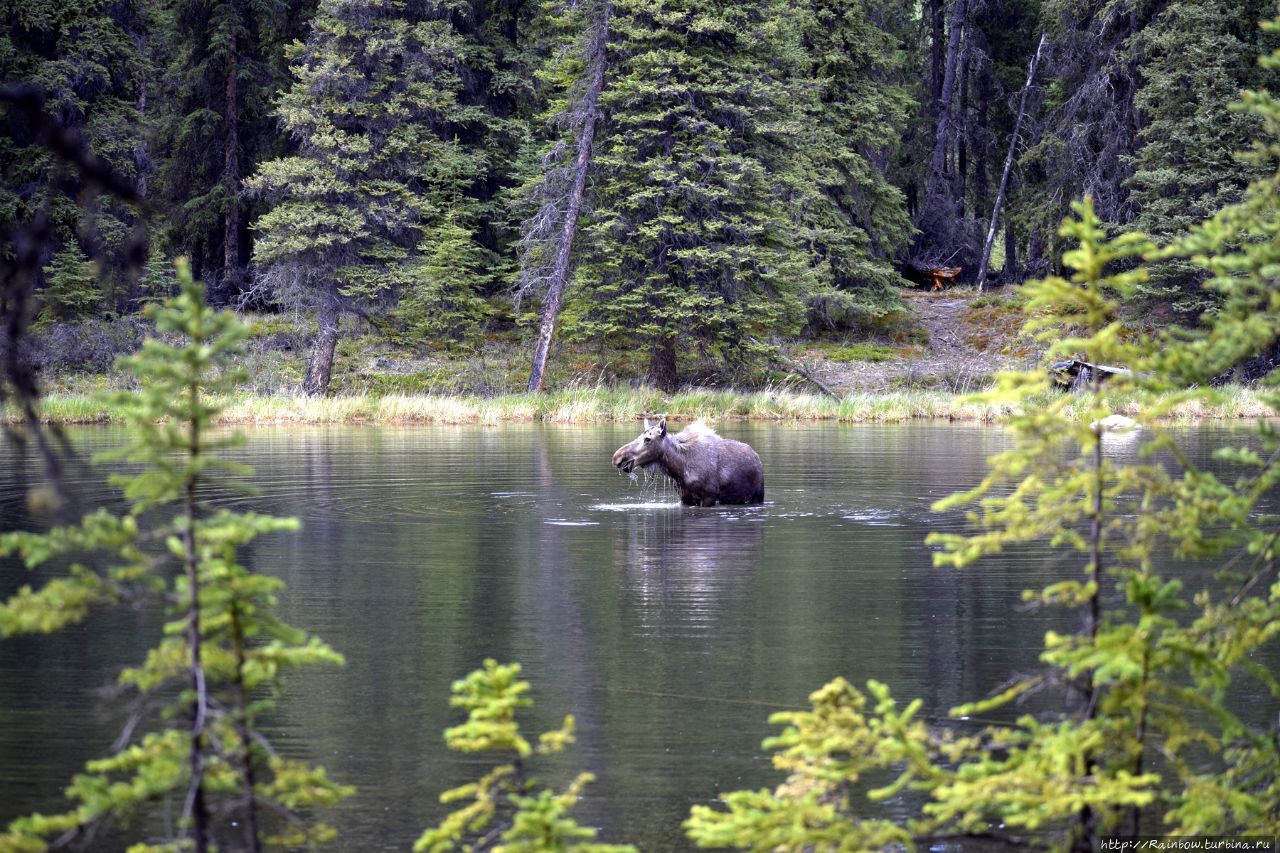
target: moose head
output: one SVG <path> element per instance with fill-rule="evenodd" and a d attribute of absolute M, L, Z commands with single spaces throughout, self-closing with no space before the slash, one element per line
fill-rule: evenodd
<path fill-rule="evenodd" d="M 640 436 L 620 448 L 613 454 L 612 461 L 613 465 L 629 475 L 637 468 L 656 464 L 662 454 L 662 446 L 667 434 L 667 423 L 664 415 L 655 424 L 646 415 L 644 419 L 645 427 Z"/>

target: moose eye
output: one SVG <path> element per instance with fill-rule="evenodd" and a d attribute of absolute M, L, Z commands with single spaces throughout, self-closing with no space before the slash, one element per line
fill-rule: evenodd
<path fill-rule="evenodd" d="M 651 437 L 645 437 L 644 439 L 644 443 L 646 444 L 651 442 Z"/>

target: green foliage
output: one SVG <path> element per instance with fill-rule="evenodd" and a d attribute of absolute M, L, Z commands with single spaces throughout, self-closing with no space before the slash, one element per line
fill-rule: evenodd
<path fill-rule="evenodd" d="M 590 202 L 575 249 L 580 262 L 563 323 L 570 338 L 624 349 L 643 348 L 651 355 L 650 380 L 666 385 L 676 382 L 679 358 L 699 358 L 745 376 L 772 356 L 766 340 L 795 331 L 808 311 L 828 322 L 853 316 L 868 320 L 896 308 L 899 278 L 888 260 L 911 236 L 902 192 L 890 184 L 881 165 L 888 141 L 901 131 L 910 109 L 899 46 L 862 3 L 818 0 L 793 11 L 771 0 L 707 6 L 674 0 L 611 3 L 606 83 L 600 102 L 604 115 L 590 166 Z M 553 28 L 576 47 L 555 53 L 545 72 L 559 128 L 578 120 L 572 97 L 582 92 L 590 13 L 575 5 L 553 17 Z M 552 196 L 565 178 L 566 142 L 558 136 L 545 149 L 540 173 L 524 191 Z M 544 243 L 532 242 L 526 267 L 547 263 Z M 546 228 L 545 217 L 534 216 L 533 229 Z"/>
<path fill-rule="evenodd" d="M 668 384 L 675 380 L 675 348 L 692 349 L 731 364 L 759 357 L 765 350 L 757 340 L 795 329 L 803 316 L 802 296 L 818 281 L 788 208 L 802 182 L 792 152 L 804 142 L 800 115 L 802 54 L 795 19 L 775 0 L 709 5 L 676 0 L 623 0 L 614 3 L 609 76 L 600 104 L 611 119 L 598 144 L 592 167 L 593 204 L 577 275 L 577 305 L 566 312 L 566 326 L 573 337 L 647 348 L 654 356 L 653 379 Z"/>
<path fill-rule="evenodd" d="M 88 259 L 75 241 L 71 241 L 64 249 L 55 255 L 50 265 L 45 268 L 46 284 L 40 295 L 43 306 L 40 322 L 83 320 L 93 316 L 104 298 L 96 280 L 95 267 Z"/>
<path fill-rule="evenodd" d="M 1063 247 L 1054 234 L 1070 200 L 1090 192 L 1100 217 L 1114 229 L 1133 226 L 1161 239 L 1169 239 L 1239 198 L 1254 172 L 1235 157 L 1257 128 L 1256 120 L 1228 108 L 1243 87 L 1276 80 L 1268 71 L 1260 73 L 1250 58 L 1276 44 L 1272 38 L 1260 37 L 1258 24 L 1274 12 L 1274 4 L 1252 0 L 1241 2 L 1151 2 L 1147 0 L 1042 0 L 1040 17 L 1054 47 L 1053 75 L 1045 86 L 1045 128 L 1022 158 L 1022 178 L 1028 185 L 1017 194 L 1017 225 L 1030 231 L 1031 262 L 1044 269 Z M 1201 310 L 1214 307 L 1213 295 L 1200 289 L 1196 268 L 1185 259 L 1171 258 L 1151 265 L 1151 277 L 1130 300 L 1130 310 L 1149 311 L 1163 304 L 1172 307 L 1179 322 L 1193 321 Z"/>
<path fill-rule="evenodd" d="M 444 731 L 448 747 L 461 752 L 495 752 L 508 758 L 475 781 L 442 793 L 441 803 L 466 802 L 448 815 L 439 825 L 423 833 L 414 846 L 415 853 L 443 853 L 454 850 L 488 850 L 527 853 L 634 853 L 631 846 L 596 843 L 597 830 L 580 826 L 567 814 L 585 786 L 595 779 L 590 773 L 581 774 L 561 792 L 539 788 L 537 781 L 526 776 L 525 760 L 534 755 L 558 754 L 574 742 L 574 718 L 567 715 L 561 728 L 541 734 L 536 749 L 520 734 L 517 711 L 532 704 L 526 696 L 530 684 L 518 678 L 519 664 L 501 665 L 489 658 L 481 669 L 454 683 L 451 705 L 468 710 L 468 721 Z"/>
<path fill-rule="evenodd" d="M 151 233 L 151 238 L 147 261 L 139 282 L 139 287 L 142 292 L 141 300 L 143 303 L 158 302 L 176 295 L 178 290 L 178 282 L 174 272 L 174 264 L 164 253 L 164 240 L 154 229 Z"/>
<path fill-rule="evenodd" d="M 455 27 L 452 2 L 353 2 L 323 0 L 306 43 L 295 43 L 287 50 L 295 83 L 279 100 L 280 126 L 298 142 L 298 153 L 265 163 L 247 184 L 251 190 L 274 204 L 258 221 L 254 254 L 276 299 L 288 305 L 318 309 L 322 327 L 304 386 L 308 395 L 326 391 L 340 311 L 381 307 L 398 292 L 409 294 L 409 320 L 423 332 L 466 334 L 486 305 L 475 298 L 479 263 L 473 224 L 481 212 L 471 209 L 466 192 L 484 177 L 484 154 L 459 139 L 465 127 L 484 122 L 486 109 L 462 102 L 473 44 Z"/>
<path fill-rule="evenodd" d="M 420 260 L 413 264 L 407 282 L 401 291 L 397 316 L 408 328 L 408 338 L 413 341 L 432 341 L 446 348 L 458 348 L 474 340 L 488 311 L 487 303 L 477 294 L 478 284 L 484 280 L 486 267 L 492 260 L 474 241 L 469 230 L 459 225 L 450 213 L 425 239 Z"/>
<path fill-rule="evenodd" d="M 1183 346 L 1169 349 L 1159 365 L 1192 382 L 1204 382 L 1260 354 L 1274 353 L 1280 324 L 1280 297 L 1274 284 L 1274 265 L 1280 257 L 1276 235 L 1280 230 L 1277 212 L 1280 199 L 1280 100 L 1270 91 L 1246 91 L 1241 106 L 1262 123 L 1261 133 L 1243 157 L 1259 176 L 1239 203 L 1229 206 L 1163 250 L 1157 259 L 1186 258 L 1207 269 L 1210 275 L 1206 286 L 1214 292 L 1218 310 L 1206 320 L 1207 330 L 1183 342 Z M 1280 71 L 1280 50 L 1260 60 L 1269 73 Z M 1273 394 L 1277 377 L 1271 375 L 1263 385 Z M 1280 25 L 1273 21 L 1264 27 L 1270 34 L 1280 32 Z"/>
<path fill-rule="evenodd" d="M 872 19 L 874 10 L 860 0 L 811 0 L 801 5 L 803 65 L 808 90 L 803 101 L 808 138 L 799 143 L 792 155 L 809 167 L 802 184 L 791 188 L 797 195 L 802 240 L 810 249 L 829 286 L 850 293 L 862 313 L 873 317 L 900 306 L 896 288 L 905 284 L 888 260 L 905 249 L 915 231 L 909 222 L 903 190 L 891 184 L 881 163 L 887 159 L 891 140 L 901 136 L 915 105 L 904 73 L 907 57 L 892 33 Z"/>
<path fill-rule="evenodd" d="M 1049 268 L 1064 248 L 1057 231 L 1071 201 L 1089 193 L 1099 214 L 1105 221 L 1122 224 L 1131 221 L 1135 213 L 1127 180 L 1133 174 L 1128 159 L 1139 145 L 1135 135 L 1141 123 L 1133 97 L 1141 83 L 1134 55 L 1142 29 L 1150 22 L 1156 4 L 1142 0 L 1043 0 L 1039 17 L 1053 44 L 1055 58 L 1053 76 L 1045 82 L 1044 131 L 1030 140 L 1020 162 L 1025 187 L 1014 197 L 1017 206 L 1015 230 L 1027 230 L 1032 256 L 1026 260 L 1039 272 Z"/>
<path fill-rule="evenodd" d="M 332 838 L 331 828 L 302 819 L 300 812 L 330 804 L 352 793 L 319 770 L 274 756 L 257 731 L 256 716 L 270 707 L 285 671 L 312 664 L 343 662 L 326 644 L 282 622 L 275 613 L 281 581 L 249 571 L 236 555 L 259 535 L 298 529 L 296 521 L 249 513 L 199 512 L 199 496 L 208 485 L 249 472 L 216 454 L 236 442 L 237 436 L 211 437 L 207 433 L 220 409 L 209 400 L 233 387 L 236 375 L 225 367 L 246 335 L 235 315 L 210 311 L 185 265 L 179 265 L 180 295 L 152 314 L 158 331 L 181 343 L 151 339 L 124 364 L 141 382 L 140 390 L 116 397 L 129 425 L 129 443 L 107 456 L 136 465 L 136 473 L 114 477 L 132 506 L 129 514 L 118 518 L 101 509 L 73 525 L 41 533 L 8 533 L 0 538 L 0 554 L 18 553 L 30 569 L 71 563 L 66 573 L 35 589 L 26 585 L 0 607 L 0 634 L 47 632 L 85 620 L 92 607 L 141 596 L 168 602 L 171 618 L 159 643 L 138 666 L 123 670 L 118 683 L 139 696 L 143 716 L 129 722 L 130 732 L 160 707 L 160 719 L 141 728 L 157 728 L 108 758 L 90 761 L 66 791 L 75 807 L 61 815 L 34 815 L 14 821 L 0 838 L 0 850 L 43 850 L 51 836 L 90 834 L 105 820 L 127 820 L 158 801 L 179 804 L 178 835 L 145 849 L 184 850 L 197 835 L 201 844 L 220 841 L 206 819 L 213 810 L 233 812 L 248 836 L 291 846 Z"/>
<path fill-rule="evenodd" d="M 219 304 L 239 295 L 296 307 L 379 313 L 397 304 L 409 334 L 434 346 L 456 344 L 501 316 L 498 287 L 514 277 L 517 219 L 534 218 L 530 195 L 562 199 L 584 85 L 584 51 L 602 2 L 322 2 L 315 0 L 138 0 L 70 5 L 35 0 L 7 5 L 0 40 L 3 78 L 38 84 L 48 97 L 48 111 L 165 214 L 152 256 L 189 255 Z M 919 197 L 920 146 L 933 136 L 930 10 L 948 5 L 839 0 L 700 5 L 678 0 L 613 2 L 605 89 L 565 326 L 579 344 L 707 366 L 740 380 L 758 374 L 775 341 L 807 319 L 813 328 L 864 329 L 900 307 L 897 271 L 913 236 L 907 213 Z M 1055 61 L 1035 91 L 1004 224 L 1017 262 L 1025 250 L 1039 273 L 1061 249 L 1055 230 L 1070 200 L 1090 188 L 1102 219 L 1166 239 L 1240 195 L 1253 170 L 1231 156 L 1257 122 L 1224 106 L 1240 86 L 1276 78 L 1251 67 L 1263 1 L 1008 0 L 970 8 L 956 88 L 956 135 L 946 170 L 961 203 L 949 227 L 962 265 L 990 206 L 1026 62 L 1041 28 L 1048 29 Z M 136 288 L 132 236 L 139 212 L 109 199 L 49 152 L 30 119 L 0 107 L 0 219 L 18 224 L 47 209 L 59 245 L 75 238 L 98 265 L 99 309 L 127 311 L 169 289 L 159 263 Z M 1153 299 L 1172 303 L 1182 321 L 1215 304 L 1187 258 L 1168 257 L 1129 301 L 1146 310 Z M 523 258 L 534 268 L 547 261 L 545 240 Z M 239 275 L 252 250 L 256 282 Z"/>
<path fill-rule="evenodd" d="M 162 152 L 156 190 L 172 207 L 164 241 L 190 257 L 197 268 L 217 272 L 219 280 L 236 276 L 236 269 L 226 269 L 228 223 L 237 244 L 242 223 L 242 177 L 265 159 L 281 152 L 279 135 L 271 114 L 272 102 L 287 80 L 284 44 L 303 32 L 315 4 L 296 0 L 178 0 L 167 5 L 163 22 L 154 27 L 159 61 L 164 62 L 164 73 L 159 79 L 158 142 Z M 237 245 L 231 247 L 233 267 L 241 264 Z"/>
<path fill-rule="evenodd" d="M 924 727 L 909 720 L 918 708 L 918 702 L 904 715 L 896 715 L 886 691 L 874 717 L 865 715 L 866 698 L 846 681 L 838 678 L 810 696 L 813 711 L 774 713 L 769 722 L 786 727 L 780 735 L 766 740 L 764 748 L 775 750 L 773 765 L 788 774 L 786 782 L 776 791 L 738 791 L 723 796 L 729 811 L 695 805 L 685 826 L 691 839 L 701 847 L 763 850 L 802 849 L 811 845 L 830 850 L 864 850 L 909 841 L 909 835 L 889 821 L 859 819 L 848 813 L 852 785 L 866 774 L 879 771 L 890 765 L 876 750 L 886 725 L 900 732 L 911 729 L 905 740 L 919 739 Z"/>
<path fill-rule="evenodd" d="M 328 0 L 320 5 L 309 39 L 288 49 L 295 84 L 278 101 L 282 129 L 299 141 L 299 154 L 265 163 L 247 185 L 276 202 L 258 221 L 257 262 L 297 273 L 288 282 L 303 285 L 302 294 L 279 289 L 278 296 L 307 303 L 305 288 L 328 289 L 335 280 L 340 295 L 351 300 L 374 300 L 407 280 L 407 269 L 433 225 L 443 222 L 443 213 L 459 204 L 464 189 L 477 175 L 476 157 L 446 131 L 472 114 L 458 104 L 465 46 L 447 18 L 445 3 L 353 3 Z"/>
<path fill-rule="evenodd" d="M 124 0 L 112 3 L 59 3 L 48 0 L 5 3 L 0 12 L 0 79 L 37 86 L 46 98 L 45 110 L 78 135 L 88 149 L 125 181 L 136 181 L 145 158 L 145 121 L 137 101 L 153 69 L 141 45 L 149 20 L 150 0 Z M 69 247 L 78 240 L 99 264 L 101 300 L 118 295 L 128 260 L 126 246 L 138 213 L 125 204 L 96 196 L 98 189 L 68 170 L 43 142 L 33 121 L 15 116 L 7 104 L 0 111 L 0 222 L 30 223 L 39 211 L 48 216 L 55 243 Z M 15 250 L 6 237 L 0 247 L 7 257 Z M 110 309 L 124 308 L 124 304 L 109 304 Z"/>
<path fill-rule="evenodd" d="M 1142 33 L 1142 85 L 1134 100 L 1144 122 L 1138 138 L 1142 145 L 1133 159 L 1132 196 L 1140 210 L 1133 226 L 1160 237 L 1174 236 L 1214 214 L 1228 203 L 1237 201 L 1254 172 L 1235 155 L 1246 146 L 1258 123 L 1252 115 L 1228 109 L 1250 75 L 1252 51 L 1242 37 L 1254 22 L 1248 5 L 1217 0 L 1169 3 Z M 1201 272 L 1189 259 L 1168 259 L 1151 267 L 1152 280 L 1138 289 L 1142 297 L 1169 302 L 1185 319 L 1192 319 L 1215 305 L 1214 292 L 1200 287 Z"/>

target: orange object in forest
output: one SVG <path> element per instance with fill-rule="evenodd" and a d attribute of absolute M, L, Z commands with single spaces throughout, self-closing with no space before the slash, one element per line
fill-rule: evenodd
<path fill-rule="evenodd" d="M 962 272 L 962 268 L 931 268 L 926 271 L 932 282 L 931 292 L 942 291 L 945 283 L 951 283 Z"/>

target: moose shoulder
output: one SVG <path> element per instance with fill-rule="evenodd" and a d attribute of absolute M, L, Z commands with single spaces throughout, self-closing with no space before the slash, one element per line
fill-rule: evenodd
<path fill-rule="evenodd" d="M 645 428 L 639 437 L 617 450 L 612 457 L 613 465 L 628 474 L 640 467 L 658 467 L 677 484 L 683 505 L 743 504 L 758 503 L 764 501 L 764 477 L 762 463 L 757 453 L 746 443 L 720 437 L 715 431 L 700 421 L 690 425 L 677 434 L 668 434 L 665 417 L 655 424 L 646 419 Z"/>

